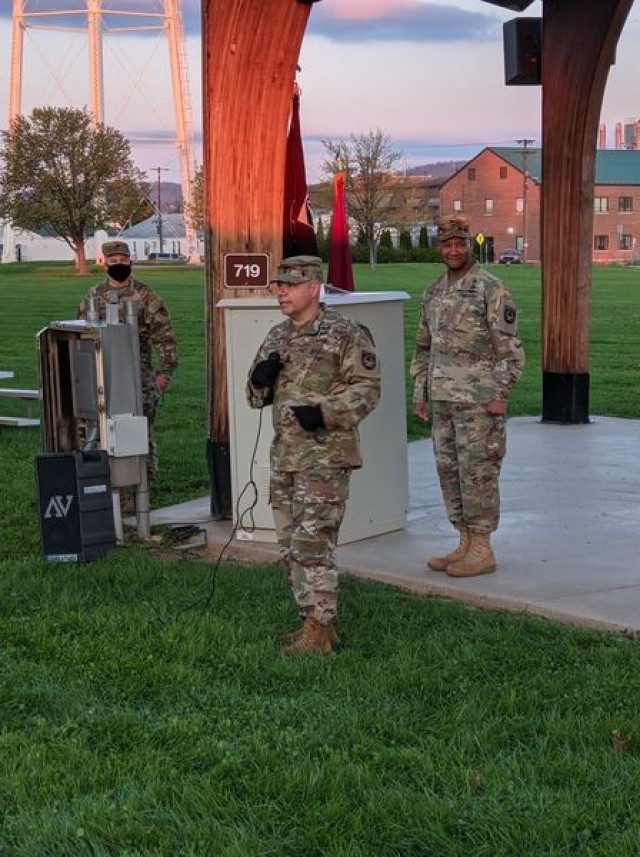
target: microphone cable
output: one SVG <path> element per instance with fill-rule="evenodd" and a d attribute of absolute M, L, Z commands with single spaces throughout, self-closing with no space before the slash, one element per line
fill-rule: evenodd
<path fill-rule="evenodd" d="M 251 457 L 250 462 L 248 479 L 238 497 L 236 503 L 236 522 L 232 529 L 231 534 L 221 548 L 217 557 L 211 574 L 209 592 L 179 610 L 174 617 L 174 621 L 184 613 L 194 609 L 203 602 L 202 610 L 207 609 L 211 603 L 216 593 L 217 579 L 219 569 L 223 558 L 233 540 L 239 528 L 249 533 L 253 532 L 256 528 L 253 512 L 258 502 L 259 496 L 257 485 L 254 478 L 254 468 L 257 451 L 261 435 L 264 408 L 260 408 L 257 432 Z M 240 505 L 243 497 L 248 491 L 252 491 L 252 498 L 248 506 L 240 513 Z M 245 517 L 249 516 L 249 526 L 244 525 Z"/>

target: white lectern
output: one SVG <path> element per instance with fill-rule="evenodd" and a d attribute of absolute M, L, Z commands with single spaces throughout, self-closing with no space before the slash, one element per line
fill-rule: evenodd
<path fill-rule="evenodd" d="M 410 296 L 404 292 L 372 292 L 362 293 L 326 294 L 325 304 L 366 325 L 373 335 L 381 365 L 382 391 L 378 407 L 359 425 L 363 467 L 353 472 L 345 518 L 341 530 L 340 543 L 344 544 L 404 528 L 408 507 L 408 489 L 403 304 Z M 234 526 L 239 525 L 236 536 L 240 540 L 275 541 L 272 511 L 268 503 L 269 487 L 269 448 L 273 433 L 270 407 L 264 408 L 260 436 L 256 446 L 261 411 L 249 409 L 245 392 L 248 372 L 256 352 L 270 328 L 284 319 L 275 298 L 222 299 L 217 305 L 225 314 L 230 433 L 230 455 Z M 257 487 L 257 502 L 250 515 L 243 513 L 255 498 L 255 493 L 245 487 L 252 478 Z"/>

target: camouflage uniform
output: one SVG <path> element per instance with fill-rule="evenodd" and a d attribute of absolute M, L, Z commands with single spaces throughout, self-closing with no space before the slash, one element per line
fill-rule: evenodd
<path fill-rule="evenodd" d="M 124 301 L 133 300 L 138 301 L 138 334 L 139 338 L 143 405 L 143 413 L 148 422 L 149 453 L 147 461 L 149 484 L 151 484 L 157 472 L 157 447 L 154 437 L 154 423 L 159 396 L 155 384 L 156 374 L 171 376 L 177 366 L 178 360 L 177 347 L 169 313 L 163 301 L 149 285 L 131 278 L 117 288 L 107 280 L 93 287 L 87 294 L 78 309 L 78 318 L 86 318 L 86 298 L 98 297 L 98 309 L 101 320 L 105 318 L 109 292 L 116 292 L 118 296 L 119 321 L 125 322 Z"/>
<path fill-rule="evenodd" d="M 338 584 L 335 550 L 346 504 L 351 470 L 361 466 L 357 426 L 375 407 L 380 397 L 380 371 L 371 334 L 365 327 L 322 305 L 314 320 L 297 329 L 289 319 L 272 328 L 262 344 L 249 372 L 249 380 L 257 363 L 277 352 L 284 364 L 273 388 L 257 388 L 248 380 L 247 395 L 250 407 L 259 408 L 273 404 L 272 414 L 274 433 L 270 456 L 271 470 L 270 497 L 279 544 L 295 600 L 301 617 L 312 617 L 326 626 L 336 617 Z M 303 429 L 291 410 L 293 405 L 320 405 L 325 427 L 310 431 Z"/>
<path fill-rule="evenodd" d="M 499 522 L 499 474 L 506 447 L 506 417 L 489 414 L 485 404 L 492 400 L 506 400 L 514 383 L 524 370 L 524 352 L 517 334 L 517 316 L 512 297 L 502 282 L 475 263 L 461 278 L 450 280 L 447 272 L 428 286 L 423 295 L 415 350 L 410 370 L 414 381 L 414 404 L 430 401 L 433 422 L 433 444 L 440 483 L 449 519 L 455 528 L 480 534 L 494 532 Z"/>

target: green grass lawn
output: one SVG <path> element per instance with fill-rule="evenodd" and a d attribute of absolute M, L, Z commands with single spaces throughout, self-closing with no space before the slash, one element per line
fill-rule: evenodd
<path fill-rule="evenodd" d="M 215 595 L 207 610 L 201 606 L 212 586 L 212 564 L 133 543 L 89 565 L 49 565 L 40 558 L 33 464 L 40 447 L 37 429 L 0 429 L 0 853 L 19 857 L 143 855 L 238 857 L 430 857 L 470 855 L 604 855 L 635 857 L 639 850 L 638 784 L 640 777 L 640 650 L 635 640 L 562 626 L 532 617 L 479 611 L 442 599 L 424 598 L 347 576 L 342 583 L 340 626 L 343 648 L 335 660 L 282 659 L 275 636 L 293 623 L 294 613 L 285 581 L 277 568 L 223 564 L 217 573 Z M 181 367 L 159 413 L 160 467 L 154 507 L 206 493 L 202 270 L 153 268 L 147 275 L 171 307 L 181 351 Z M 640 416 L 640 273 L 631 268 L 594 271 L 591 344 L 592 413 Z M 94 279 L 79 279 L 63 266 L 10 265 L 0 268 L 0 369 L 16 370 L 15 386 L 36 386 L 35 333 L 53 320 L 73 317 L 77 303 Z M 512 413 L 540 413 L 538 269 L 498 269 L 511 286 L 520 309 L 529 365 L 512 399 Z M 420 292 L 438 266 L 396 265 L 355 271 L 358 289 L 405 289 L 409 360 Z"/>

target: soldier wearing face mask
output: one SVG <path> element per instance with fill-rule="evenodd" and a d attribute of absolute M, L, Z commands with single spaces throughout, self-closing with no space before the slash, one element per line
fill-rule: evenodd
<path fill-rule="evenodd" d="M 86 300 L 90 297 L 97 297 L 100 317 L 104 320 L 109 292 L 117 293 L 120 320 L 125 321 L 124 301 L 135 300 L 138 305 L 138 328 L 142 378 L 143 412 L 148 421 L 149 442 L 148 477 L 150 486 L 157 472 L 157 450 L 153 430 L 159 394 L 168 387 L 178 362 L 177 347 L 169 313 L 164 303 L 151 287 L 133 277 L 129 245 L 123 240 L 114 240 L 103 243 L 102 250 L 107 277 L 103 282 L 91 288 L 79 306 L 78 318 L 86 318 Z"/>

